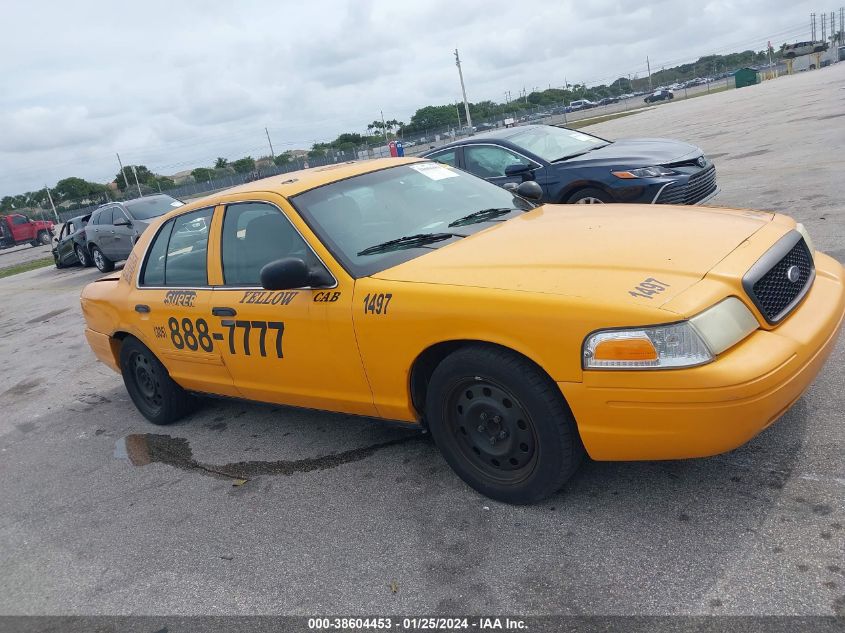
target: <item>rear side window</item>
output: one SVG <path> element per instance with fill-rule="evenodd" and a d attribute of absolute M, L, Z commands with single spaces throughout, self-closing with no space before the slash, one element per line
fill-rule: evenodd
<path fill-rule="evenodd" d="M 28 222 L 27 218 L 24 216 L 18 215 L 14 215 L 16 216 L 12 216 L 12 221 L 14 225 L 18 225 L 27 224 Z"/>
<path fill-rule="evenodd" d="M 96 221 L 96 224 L 101 225 L 108 225 L 112 224 L 113 218 L 113 208 L 107 208 L 100 211 L 99 215 Z"/>
<path fill-rule="evenodd" d="M 446 164 L 455 167 L 457 166 L 456 161 L 456 151 L 457 150 L 454 149 L 434 154 L 429 156 L 429 158 L 438 162 Z"/>
<path fill-rule="evenodd" d="M 208 233 L 213 209 L 209 208 L 184 214 L 170 220 L 163 225 L 150 246 L 140 282 L 142 286 L 159 286 L 198 287 L 207 285 L 207 257 Z"/>

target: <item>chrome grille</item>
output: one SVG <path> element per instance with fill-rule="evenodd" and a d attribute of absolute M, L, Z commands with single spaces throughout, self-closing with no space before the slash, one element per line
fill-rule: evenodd
<path fill-rule="evenodd" d="M 793 231 L 771 248 L 748 272 L 743 279 L 743 286 L 748 294 L 768 323 L 773 324 L 780 322 L 795 308 L 810 288 L 815 276 L 815 271 L 812 256 L 804 240 L 797 231 Z"/>
<path fill-rule="evenodd" d="M 662 204 L 678 204 L 694 205 L 714 192 L 717 188 L 715 167 L 712 163 L 709 167 L 691 176 L 686 184 L 671 184 L 664 188 L 655 203 Z"/>

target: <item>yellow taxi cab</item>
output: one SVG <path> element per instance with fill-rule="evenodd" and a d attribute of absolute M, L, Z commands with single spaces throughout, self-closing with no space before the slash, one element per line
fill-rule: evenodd
<path fill-rule="evenodd" d="M 815 250 L 803 226 L 780 214 L 735 209 L 617 205 L 533 205 L 530 185 L 515 193 L 451 167 L 423 160 L 394 158 L 329 166 L 259 180 L 188 204 L 161 218 L 142 235 L 122 271 L 87 285 L 81 297 L 87 339 L 99 359 L 120 373 L 138 410 L 154 424 L 170 424 L 191 410 L 197 394 L 211 394 L 381 418 L 427 427 L 448 463 L 470 486 L 493 498 L 518 504 L 542 499 L 559 489 L 587 454 L 595 460 L 657 460 L 708 456 L 739 447 L 782 415 L 810 385 L 833 348 L 845 313 L 844 270 L 835 260 Z"/>

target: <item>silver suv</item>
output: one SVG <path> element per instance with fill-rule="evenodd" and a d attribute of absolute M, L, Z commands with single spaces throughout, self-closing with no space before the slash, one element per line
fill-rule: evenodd
<path fill-rule="evenodd" d="M 109 203 L 100 207 L 93 212 L 85 230 L 88 248 L 93 262 L 101 272 L 108 272 L 114 269 L 115 262 L 125 260 L 131 252 L 138 238 L 148 226 L 151 220 L 183 205 L 181 201 L 164 194 L 159 194 L 128 201 Z"/>

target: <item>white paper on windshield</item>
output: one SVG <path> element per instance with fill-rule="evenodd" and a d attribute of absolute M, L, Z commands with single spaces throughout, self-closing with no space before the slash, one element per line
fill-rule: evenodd
<path fill-rule="evenodd" d="M 574 132 L 570 135 L 575 139 L 581 141 L 594 141 L 593 137 L 578 132 Z"/>
<path fill-rule="evenodd" d="M 458 174 L 443 166 L 435 163 L 421 163 L 409 165 L 410 167 L 425 176 L 433 180 L 440 180 L 448 178 L 457 177 Z"/>
<path fill-rule="evenodd" d="M 171 203 L 170 206 L 175 207 L 179 207 L 184 205 L 184 203 L 177 201 L 175 201 Z"/>

